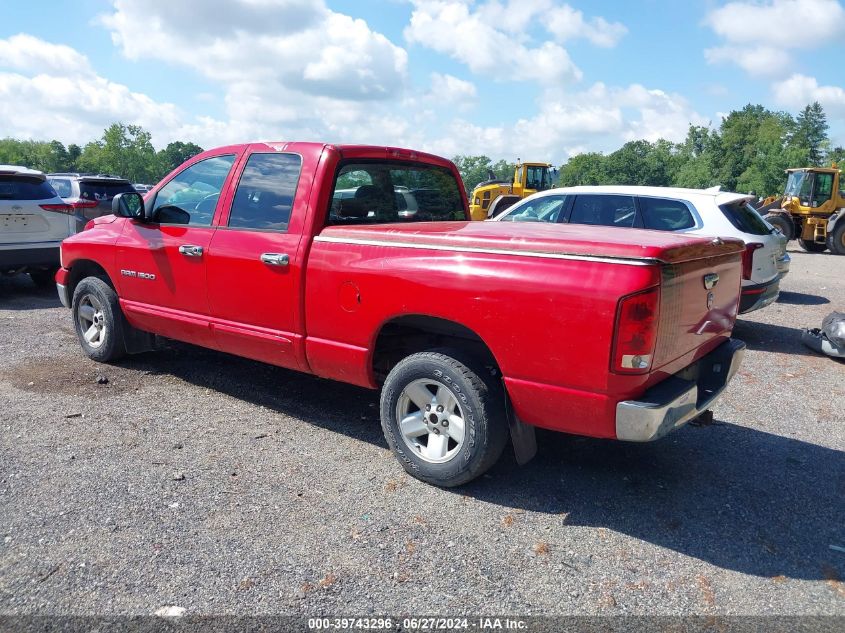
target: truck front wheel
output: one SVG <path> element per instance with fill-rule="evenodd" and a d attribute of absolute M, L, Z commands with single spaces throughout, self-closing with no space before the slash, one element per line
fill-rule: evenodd
<path fill-rule="evenodd" d="M 76 333 L 85 354 L 92 359 L 101 362 L 108 362 L 124 356 L 126 352 L 123 335 L 125 324 L 116 293 L 106 282 L 97 277 L 87 277 L 78 283 L 74 292 L 71 306 Z"/>
<path fill-rule="evenodd" d="M 413 354 L 400 361 L 387 376 L 381 395 L 381 423 L 388 444 L 406 471 L 418 479 L 437 486 L 452 487 L 466 483 L 481 475 L 498 460 L 507 442 L 508 428 L 502 387 L 477 360 L 464 356 L 459 350 L 443 349 Z"/>
<path fill-rule="evenodd" d="M 831 252 L 838 255 L 845 255 L 845 219 L 840 218 L 839 222 L 835 226 L 834 230 L 828 234 L 827 240 L 827 244 Z"/>

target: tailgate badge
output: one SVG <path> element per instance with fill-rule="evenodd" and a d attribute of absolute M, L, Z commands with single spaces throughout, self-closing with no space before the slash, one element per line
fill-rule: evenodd
<path fill-rule="evenodd" d="M 713 292 L 708 292 L 707 297 L 706 305 L 708 310 L 712 309 L 714 302 L 714 296 Z"/>
<path fill-rule="evenodd" d="M 704 275 L 703 279 L 704 287 L 709 290 L 713 289 L 719 281 L 719 275 L 715 273 L 710 273 L 705 275 Z"/>

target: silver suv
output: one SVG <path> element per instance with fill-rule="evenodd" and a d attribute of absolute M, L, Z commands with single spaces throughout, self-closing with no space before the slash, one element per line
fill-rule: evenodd
<path fill-rule="evenodd" d="M 89 220 L 111 213 L 111 200 L 119 193 L 135 192 L 136 190 L 128 180 L 107 174 L 63 173 L 49 173 L 46 178 L 60 196 L 71 208 L 76 224 L 73 232 L 80 232 Z"/>
<path fill-rule="evenodd" d="M 0 274 L 28 273 L 38 286 L 53 286 L 53 276 L 60 265 L 59 250 L 61 241 L 75 231 L 71 207 L 59 197 L 42 172 L 19 166 L 0 165 Z"/>

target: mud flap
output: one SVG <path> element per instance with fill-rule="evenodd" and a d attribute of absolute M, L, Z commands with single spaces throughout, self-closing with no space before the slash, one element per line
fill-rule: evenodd
<path fill-rule="evenodd" d="M 535 427 L 524 423 L 517 417 L 510 404 L 510 399 L 506 396 L 506 411 L 515 458 L 518 465 L 524 465 L 533 459 L 537 452 L 537 448 Z"/>

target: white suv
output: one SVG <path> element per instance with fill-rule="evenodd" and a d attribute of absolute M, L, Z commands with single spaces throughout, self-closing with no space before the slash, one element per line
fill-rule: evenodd
<path fill-rule="evenodd" d="M 778 297 L 780 280 L 789 270 L 790 258 L 786 251 L 787 240 L 780 232 L 765 221 L 749 203 L 753 196 L 723 192 L 715 188 L 706 190 L 636 186 L 581 186 L 548 190 L 525 198 L 489 221 L 505 221 L 573 223 L 615 227 L 632 227 L 666 231 L 685 232 L 696 235 L 739 238 L 745 242 L 742 288 L 739 311 L 745 313 L 767 306 Z"/>
<path fill-rule="evenodd" d="M 51 287 L 54 283 L 53 276 L 60 265 L 59 250 L 61 241 L 75 231 L 71 207 L 59 197 L 42 172 L 18 166 L 0 165 L 0 274 L 27 272 L 38 286 Z"/>

